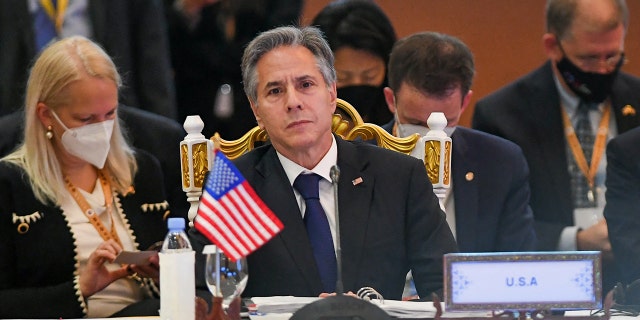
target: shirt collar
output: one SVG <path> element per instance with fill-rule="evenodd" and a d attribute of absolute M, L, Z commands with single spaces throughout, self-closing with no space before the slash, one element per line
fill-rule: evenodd
<path fill-rule="evenodd" d="M 292 161 L 284 156 L 276 150 L 277 155 L 283 167 L 291 185 L 293 185 L 293 183 L 299 174 L 304 173 L 313 173 L 317 174 L 329 182 L 332 182 L 330 174 L 331 167 L 337 164 L 337 144 L 334 136 L 332 134 L 332 143 L 330 148 L 328 151 L 318 164 L 311 170 L 305 168 Z"/>

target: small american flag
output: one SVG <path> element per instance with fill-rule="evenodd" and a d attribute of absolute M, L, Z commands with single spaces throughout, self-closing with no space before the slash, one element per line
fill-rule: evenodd
<path fill-rule="evenodd" d="M 283 227 L 281 222 L 258 196 L 234 165 L 220 151 L 216 149 L 213 167 L 207 178 L 194 223 L 195 228 L 215 244 L 230 258 L 234 261 L 251 253 L 277 234 Z"/>

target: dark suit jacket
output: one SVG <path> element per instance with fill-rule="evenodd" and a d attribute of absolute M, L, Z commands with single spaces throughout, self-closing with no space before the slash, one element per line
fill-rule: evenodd
<path fill-rule="evenodd" d="M 371 286 L 388 299 L 401 299 L 407 272 L 411 269 L 420 295 L 426 297 L 443 287 L 443 253 L 456 251 L 456 245 L 428 178 L 423 164 L 419 160 L 365 143 L 353 143 L 336 138 L 338 145 L 338 165 L 340 169 L 339 196 L 344 290 L 356 292 L 360 287 Z M 271 296 L 275 295 L 318 296 L 322 291 L 322 286 L 299 208 L 289 181 L 273 147 L 269 145 L 256 149 L 237 159 L 235 164 L 259 196 L 284 224 L 284 230 L 248 257 L 249 282 L 243 296 Z M 351 181 L 362 177 L 362 183 L 355 184 Z"/>
<path fill-rule="evenodd" d="M 80 301 L 75 275 L 77 260 L 77 248 L 67 220 L 59 206 L 39 202 L 35 197 L 22 169 L 5 162 L 0 162 L 0 257 L 0 318 L 80 318 L 85 316 Z M 118 196 L 119 208 L 130 227 L 139 249 L 143 250 L 163 239 L 167 231 L 164 215 L 165 209 L 161 206 L 149 205 L 147 210 L 140 209 L 146 204 L 162 204 L 166 199 L 161 189 L 157 191 L 157 186 L 163 184 L 162 177 L 156 174 L 160 167 L 157 160 L 139 149 L 135 157 L 141 165 L 134 181 L 135 193 L 124 196 Z M 20 233 L 17 227 L 21 221 L 14 218 L 31 216 L 35 213 L 40 213 L 40 218 L 28 219 L 28 232 Z"/>
<path fill-rule="evenodd" d="M 134 1 L 124 0 L 89 0 L 89 17 L 93 31 L 93 40 L 100 44 L 112 58 L 124 80 L 124 85 L 120 93 L 122 103 L 133 106 L 139 106 L 155 113 L 161 114 L 176 119 L 175 96 L 170 64 L 168 39 L 162 1 L 158 0 L 138 0 Z M 35 37 L 32 17 L 29 11 L 28 1 L 19 0 L 0 1 L 0 73 L 0 115 L 8 114 L 24 104 L 24 96 L 29 69 L 36 56 Z"/>
<path fill-rule="evenodd" d="M 522 148 L 530 169 L 531 200 L 530 204 L 534 213 L 539 250 L 556 250 L 560 234 L 564 227 L 574 225 L 570 178 L 567 166 L 566 141 L 561 116 L 560 98 L 553 77 L 552 65 L 548 62 L 539 68 L 477 102 L 473 118 L 473 127 L 480 130 L 511 140 Z M 614 83 L 611 95 L 613 113 L 620 134 L 640 124 L 640 112 L 633 115 L 622 115 L 621 109 L 628 104 L 636 108 L 640 105 L 640 79 L 621 72 Z"/>
<path fill-rule="evenodd" d="M 451 169 L 456 221 L 456 241 L 461 252 L 531 251 L 535 250 L 536 239 L 533 224 L 533 216 L 529 203 L 528 167 L 521 150 L 518 146 L 506 140 L 478 131 L 458 126 L 452 135 L 452 165 Z M 395 122 L 393 120 L 382 127 L 391 133 Z M 467 179 L 468 172 L 473 175 L 471 179 Z"/>
<path fill-rule="evenodd" d="M 640 128 L 636 128 L 611 140 L 607 147 L 607 154 L 606 203 L 604 214 L 608 224 L 609 235 L 613 251 L 624 282 L 628 284 L 640 278 L 640 147 Z"/>
<path fill-rule="evenodd" d="M 120 105 L 118 109 L 118 114 L 123 130 L 131 145 L 148 152 L 158 159 L 162 170 L 156 174 L 164 174 L 164 191 L 173 211 L 178 214 L 186 216 L 189 206 L 186 196 L 182 190 L 181 169 L 179 150 L 179 144 L 184 138 L 186 134 L 180 125 L 174 120 L 136 108 Z M 19 110 L 0 118 L 0 157 L 6 155 L 16 148 L 23 139 L 23 111 Z M 145 162 L 140 162 L 138 166 L 146 166 Z"/>

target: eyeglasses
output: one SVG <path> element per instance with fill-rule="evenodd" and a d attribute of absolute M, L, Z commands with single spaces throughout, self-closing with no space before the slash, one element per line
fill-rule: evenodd
<path fill-rule="evenodd" d="M 578 55 L 573 57 L 573 59 L 579 67 L 585 70 L 594 70 L 600 68 L 604 62 L 604 67 L 608 69 L 613 69 L 617 67 L 619 63 L 625 64 L 628 62 L 623 51 L 616 52 L 617 53 L 603 57 L 598 55 Z M 558 45 L 560 49 L 565 56 L 568 56 L 566 52 L 562 46 L 560 41 L 558 41 Z"/>
<path fill-rule="evenodd" d="M 603 63 L 607 69 L 613 69 L 623 60 L 623 64 L 628 61 L 624 58 L 624 52 L 618 52 L 618 53 L 604 57 L 594 56 L 576 56 L 575 59 L 579 66 L 584 69 L 591 70 L 596 69 L 601 67 Z"/>

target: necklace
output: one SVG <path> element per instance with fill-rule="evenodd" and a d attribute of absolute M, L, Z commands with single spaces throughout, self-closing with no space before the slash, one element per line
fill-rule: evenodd
<path fill-rule="evenodd" d="M 99 234 L 104 241 L 111 239 L 115 241 L 122 247 L 121 241 L 118 235 L 114 224 L 112 211 L 113 201 L 113 196 L 110 184 L 111 179 L 109 173 L 101 169 L 98 173 L 99 180 L 103 191 L 105 201 L 106 211 L 109 217 L 111 226 L 110 230 L 103 224 L 98 215 L 89 204 L 85 198 L 76 187 L 72 184 L 67 176 L 64 177 L 65 185 L 67 189 L 78 205 L 83 213 Z"/>

